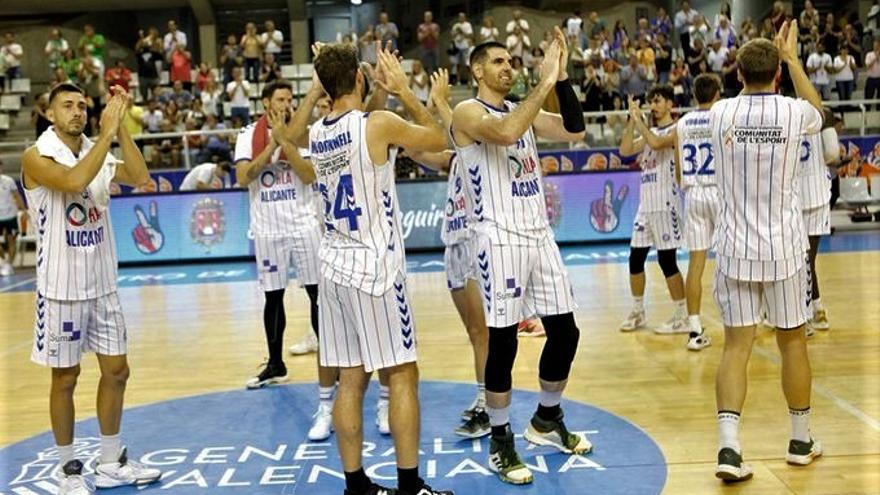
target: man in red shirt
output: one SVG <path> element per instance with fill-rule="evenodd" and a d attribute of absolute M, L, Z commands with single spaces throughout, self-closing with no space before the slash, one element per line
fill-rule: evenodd
<path fill-rule="evenodd" d="M 431 11 L 424 11 L 424 22 L 419 25 L 417 34 L 418 40 L 421 46 L 421 59 L 427 73 L 431 74 L 437 69 L 439 56 L 438 51 L 438 41 L 440 33 L 440 28 L 438 24 L 433 21 L 433 15 Z"/>
<path fill-rule="evenodd" d="M 122 60 L 117 60 L 115 66 L 108 69 L 105 74 L 105 79 L 107 87 L 122 86 L 128 93 L 131 80 L 131 71 L 125 66 L 125 62 Z"/>
<path fill-rule="evenodd" d="M 172 84 L 177 81 L 181 81 L 185 90 L 192 91 L 192 82 L 191 78 L 192 64 L 192 60 L 191 53 L 186 50 L 186 45 L 181 43 L 177 43 L 169 58 L 170 70 L 170 80 Z"/>

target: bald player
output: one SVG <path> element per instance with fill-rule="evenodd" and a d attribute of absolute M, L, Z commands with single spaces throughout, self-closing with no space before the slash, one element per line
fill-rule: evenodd
<path fill-rule="evenodd" d="M 516 451 L 509 415 L 512 386 L 512 370 L 517 352 L 517 325 L 524 317 L 535 314 L 541 317 L 547 336 L 539 364 L 540 402 L 523 436 L 533 444 L 552 446 L 567 454 L 585 454 L 593 448 L 587 438 L 568 432 L 560 405 L 579 340 L 579 332 L 573 313 L 576 308 L 571 284 L 547 217 L 540 163 L 536 147 L 536 137 L 569 142 L 583 140 L 585 125 L 579 103 L 564 68 L 568 59 L 565 36 L 557 26 L 554 39 L 541 66 L 541 80 L 526 99 L 517 105 L 503 99 L 514 83 L 510 54 L 504 45 L 489 41 L 475 47 L 470 58 L 473 77 L 478 83 L 478 97 L 458 103 L 453 113 L 452 138 L 466 177 L 465 183 L 473 202 L 477 265 L 489 340 L 486 370 L 487 410 L 491 427 L 489 467 L 502 481 L 515 484 L 532 483 L 533 476 Z M 541 111 L 542 103 L 554 89 L 560 101 L 561 115 Z"/>
<path fill-rule="evenodd" d="M 737 53 L 738 77 L 746 87 L 739 96 L 716 103 L 710 111 L 713 149 L 716 155 L 716 171 L 721 207 L 715 247 L 717 255 L 715 282 L 715 295 L 725 327 L 724 348 L 716 379 L 716 395 L 720 440 L 716 477 L 726 481 L 742 481 L 752 477 L 754 471 L 743 461 L 739 435 L 739 423 L 747 387 L 747 367 L 763 305 L 767 310 L 769 323 L 776 328 L 775 335 L 782 359 L 782 386 L 791 421 L 791 435 L 785 459 L 789 464 L 806 466 L 823 453 L 821 444 L 812 438 L 810 430 L 811 372 L 804 329 L 808 314 L 810 276 L 807 258 L 808 243 L 800 195 L 799 174 L 802 136 L 817 134 L 822 127 L 821 99 L 798 60 L 797 47 L 797 21 L 785 22 L 775 40 L 756 39 L 745 44 Z M 780 62 L 786 63 L 798 100 L 774 94 L 781 69 Z"/>
<path fill-rule="evenodd" d="M 126 384 L 129 376 L 126 326 L 117 292 L 117 257 L 109 211 L 109 187 L 111 181 L 138 187 L 150 179 L 143 156 L 121 122 L 131 96 L 118 86 L 111 88 L 111 96 L 101 115 L 99 137 L 94 143 L 82 134 L 87 121 L 86 94 L 70 82 L 54 86 L 50 93 L 47 117 L 53 123 L 22 156 L 22 179 L 31 215 L 38 227 L 36 313 L 31 361 L 52 369 L 49 402 L 51 423 L 59 458 L 58 493 L 62 495 L 88 495 L 98 488 L 148 484 L 160 480 L 160 471 L 129 460 L 120 438 L 120 428 Z M 83 462 L 76 458 L 74 450 L 74 394 L 82 357 L 87 351 L 96 353 L 101 375 L 97 395 L 97 414 L 100 432 L 100 450 L 93 483 L 83 476 Z M 108 152 L 114 139 L 119 141 L 122 158 L 121 163 Z"/>

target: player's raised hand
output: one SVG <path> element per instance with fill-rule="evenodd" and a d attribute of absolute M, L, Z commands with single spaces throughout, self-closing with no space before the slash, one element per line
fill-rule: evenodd
<path fill-rule="evenodd" d="M 272 138 L 279 146 L 288 141 L 285 134 L 288 117 L 288 110 L 279 111 L 275 111 L 271 109 L 267 109 L 266 114 L 271 130 Z"/>
<path fill-rule="evenodd" d="M 101 137 L 112 137 L 116 136 L 120 127 L 126 109 L 124 99 L 117 97 L 111 97 L 108 103 L 103 110 L 100 119 L 100 133 Z"/>
<path fill-rule="evenodd" d="M 313 61 L 318 56 L 322 48 L 324 47 L 325 43 L 318 41 L 317 41 L 311 45 L 311 50 L 313 57 Z"/>
<path fill-rule="evenodd" d="M 409 87 L 409 81 L 401 66 L 400 62 L 395 54 L 387 50 L 382 50 L 377 53 L 378 61 L 378 67 L 382 72 L 384 77 L 384 81 L 376 81 L 379 86 L 391 95 L 398 95 Z"/>
<path fill-rule="evenodd" d="M 628 95 L 628 110 L 630 118 L 634 120 L 642 120 L 643 116 L 641 109 L 640 104 L 632 95 Z"/>
<path fill-rule="evenodd" d="M 542 63 L 540 72 L 542 81 L 551 81 L 555 83 L 558 80 L 560 69 L 561 48 L 559 40 L 554 38 L 545 54 L 545 57 Z"/>
<path fill-rule="evenodd" d="M 569 51 L 566 38 L 562 30 L 559 26 L 554 26 L 554 40 L 558 42 L 560 47 L 559 64 L 559 70 L 557 80 L 562 81 L 568 79 L 567 66 L 569 58 Z"/>
<path fill-rule="evenodd" d="M 785 21 L 775 37 L 773 42 L 778 50 L 781 61 L 787 63 L 795 62 L 798 60 L 797 53 L 797 42 L 798 30 L 797 21 L 793 19 L 789 21 Z"/>
<path fill-rule="evenodd" d="M 448 105 L 449 91 L 450 93 L 448 70 L 441 68 L 434 72 L 430 77 L 431 85 L 431 89 L 429 97 L 429 102 L 432 102 L 435 106 Z"/>

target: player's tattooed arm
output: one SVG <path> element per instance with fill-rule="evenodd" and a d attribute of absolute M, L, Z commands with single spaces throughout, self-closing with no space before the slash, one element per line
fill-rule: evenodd
<path fill-rule="evenodd" d="M 807 101 L 822 114 L 823 112 L 822 104 L 820 95 L 809 79 L 798 57 L 797 48 L 797 38 L 798 30 L 797 19 L 785 22 L 774 39 L 774 43 L 779 52 L 780 60 L 788 66 L 790 76 L 797 96 Z"/>

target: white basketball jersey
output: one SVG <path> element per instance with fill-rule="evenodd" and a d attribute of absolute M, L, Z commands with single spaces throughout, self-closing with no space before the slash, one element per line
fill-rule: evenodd
<path fill-rule="evenodd" d="M 716 182 L 714 157 L 711 142 L 711 131 L 709 113 L 705 110 L 696 110 L 679 119 L 676 125 L 677 129 L 678 151 L 680 159 L 682 188 L 697 186 L 714 186 Z"/>
<path fill-rule="evenodd" d="M 455 146 L 464 169 L 465 183 L 473 203 L 474 231 L 488 236 L 492 242 L 500 244 L 536 245 L 553 236 L 547 217 L 540 163 L 537 152 L 534 130 L 530 128 L 514 145 L 506 146 L 477 142 L 465 147 Z M 515 104 L 505 101 L 505 108 L 498 108 L 475 98 L 490 115 L 502 117 L 515 108 Z"/>
<path fill-rule="evenodd" d="M 353 110 L 333 119 L 326 118 L 313 125 L 310 130 L 310 145 L 311 159 L 316 168 L 320 193 L 324 201 L 325 232 L 320 251 L 323 275 L 338 284 L 359 289 L 377 296 L 386 293 L 393 285 L 398 274 L 404 271 L 404 246 L 396 191 L 394 166 L 397 150 L 390 148 L 387 162 L 377 166 L 370 160 L 366 138 L 367 113 Z"/>
<path fill-rule="evenodd" d="M 248 186 L 250 205 L 250 229 L 256 236 L 269 237 L 294 236 L 305 230 L 314 228 L 320 224 L 314 213 L 315 190 L 311 184 L 305 184 L 290 167 L 289 162 L 281 157 L 282 150 L 279 146 L 272 155 L 269 163 Z M 252 160 L 257 154 L 253 154 L 252 141 L 256 124 L 251 124 L 240 131 L 236 144 L 235 161 Z"/>
<path fill-rule="evenodd" d="M 720 101 L 711 108 L 713 139 L 712 144 L 716 154 L 716 168 L 719 192 L 722 204 L 717 231 L 716 250 L 720 256 L 756 261 L 802 260 L 807 248 L 807 242 L 801 209 L 799 175 L 802 135 L 819 133 L 822 122 L 821 114 L 806 101 L 772 94 L 753 94 Z"/>
<path fill-rule="evenodd" d="M 651 212 L 665 211 L 669 210 L 670 206 L 679 202 L 678 189 L 675 178 L 675 160 L 673 147 L 655 150 L 646 144 L 639 158 L 639 163 L 641 170 L 640 201 L 639 211 L 646 213 Z M 676 128 L 671 124 L 662 128 L 656 127 L 652 128 L 652 132 L 659 136 L 666 136 Z"/>
<path fill-rule="evenodd" d="M 801 143 L 799 159 L 800 163 L 800 195 L 803 209 L 811 209 L 829 204 L 831 195 L 831 170 L 825 165 L 824 148 L 821 133 L 803 135 Z"/>
<path fill-rule="evenodd" d="M 441 235 L 442 242 L 447 246 L 453 245 L 466 240 L 472 236 L 472 209 L 471 200 L 465 183 L 466 179 L 461 161 L 456 153 L 450 161 L 447 190 L 447 198 L 444 213 L 444 220 Z"/>
<path fill-rule="evenodd" d="M 30 216 L 38 232 L 36 268 L 38 294 L 46 298 L 66 301 L 94 299 L 116 291 L 117 285 L 117 259 L 114 235 L 108 209 L 101 212 L 86 189 L 80 193 L 65 193 L 40 186 L 32 189 L 25 189 Z M 86 156 L 83 151 L 78 158 Z"/>

